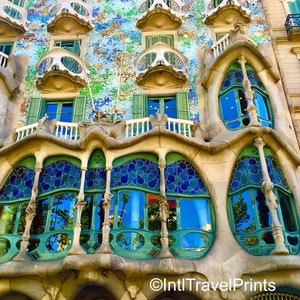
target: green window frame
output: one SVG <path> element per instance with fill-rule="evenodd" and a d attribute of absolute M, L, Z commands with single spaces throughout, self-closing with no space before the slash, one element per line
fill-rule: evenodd
<path fill-rule="evenodd" d="M 295 0 L 292 2 L 288 2 L 288 4 L 290 11 L 291 14 L 299 14 L 300 12 L 300 4 L 299 0 Z"/>
<path fill-rule="evenodd" d="M 29 107 L 27 119 L 27 125 L 38 122 L 45 114 L 47 110 L 47 103 L 57 103 L 58 121 L 61 113 L 63 104 L 72 103 L 73 105 L 72 118 L 71 122 L 76 123 L 77 123 L 84 120 L 85 107 L 86 103 L 86 97 L 84 96 L 78 96 L 73 99 L 69 100 L 53 101 L 48 101 L 40 97 L 33 97 L 31 100 Z"/>
<path fill-rule="evenodd" d="M 253 146 L 245 149 L 239 156 L 233 173 L 228 196 L 228 214 L 232 232 L 239 244 L 249 253 L 256 256 L 265 255 L 269 255 L 274 249 L 274 239 L 272 233 L 272 222 L 269 210 L 266 204 L 266 200 L 261 186 L 263 178 L 259 156 L 257 151 Z M 285 240 L 285 245 L 293 255 L 298 254 L 300 249 L 300 240 L 299 219 L 293 195 L 289 188 L 285 179 L 270 150 L 266 148 L 264 149 L 271 179 L 274 185 L 273 191 L 277 199 L 278 206 L 277 209 L 277 214 L 282 227 L 283 233 Z"/>
<path fill-rule="evenodd" d="M 160 113 L 164 114 L 164 99 L 171 99 L 171 97 L 167 96 L 149 97 L 143 94 L 135 94 L 137 95 L 133 95 L 133 119 L 146 118 L 149 114 L 149 99 L 159 99 L 159 101 Z M 180 91 L 175 94 L 172 98 L 174 99 L 175 97 L 176 105 L 176 118 L 180 119 L 189 120 L 188 99 L 188 93 L 184 91 Z"/>
<path fill-rule="evenodd" d="M 1 43 L 0 46 L 0 52 L 1 52 L 7 55 L 11 55 L 13 49 L 14 43 L 12 42 L 8 43 Z"/>
<path fill-rule="evenodd" d="M 173 48 L 174 46 L 174 35 L 170 34 L 166 34 L 164 35 L 152 35 L 146 36 L 146 48 L 150 48 L 151 47 L 158 42 L 162 42 L 168 45 Z"/>
<path fill-rule="evenodd" d="M 80 56 L 80 54 L 81 40 L 56 40 L 54 44 L 55 47 L 60 47 L 77 55 Z"/>

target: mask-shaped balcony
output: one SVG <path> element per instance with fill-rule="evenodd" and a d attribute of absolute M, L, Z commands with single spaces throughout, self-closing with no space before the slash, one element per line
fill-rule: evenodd
<path fill-rule="evenodd" d="M 88 32 L 93 29 L 92 18 L 92 6 L 86 3 L 81 0 L 57 0 L 56 4 L 53 5 L 50 11 L 50 15 L 54 15 L 54 18 L 50 22 L 47 27 L 48 32 L 56 35 L 63 34 L 84 34 Z"/>
<path fill-rule="evenodd" d="M 84 67 L 82 59 L 78 56 L 60 47 L 54 47 L 47 53 L 42 56 L 38 62 L 36 66 L 38 72 L 36 84 L 37 88 L 42 92 L 46 93 L 55 92 L 75 92 L 82 88 L 86 86 L 86 76 L 84 71 Z"/>
<path fill-rule="evenodd" d="M 137 74 L 136 83 L 140 86 L 144 88 L 166 89 L 167 88 L 180 88 L 184 86 L 187 80 L 187 72 L 186 68 L 187 58 L 183 55 L 177 50 L 173 48 L 162 42 L 158 42 L 151 47 L 143 51 L 137 58 L 134 62 L 135 66 L 137 70 Z"/>
<path fill-rule="evenodd" d="M 174 30 L 180 27 L 183 23 L 181 10 L 182 4 L 180 0 L 142 0 L 139 9 L 140 17 L 136 25 L 137 28 L 143 31 L 160 30 Z"/>
<path fill-rule="evenodd" d="M 250 13 L 250 9 L 244 5 L 242 0 L 211 0 L 209 3 L 205 12 L 205 17 L 203 21 L 207 25 L 211 25 L 215 27 L 222 26 L 225 24 L 232 24 L 239 20 L 240 21 L 246 24 L 251 21 Z"/>
<path fill-rule="evenodd" d="M 26 25 L 27 21 L 27 13 L 26 9 L 16 5 L 9 1 L 5 0 L 1 0 L 0 7 L 0 36 L 1 38 L 10 37 L 17 37 L 24 33 L 27 29 Z"/>

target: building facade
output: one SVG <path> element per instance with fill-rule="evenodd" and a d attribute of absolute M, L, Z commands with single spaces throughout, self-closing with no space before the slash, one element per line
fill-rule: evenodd
<path fill-rule="evenodd" d="M 221 299 L 238 300 L 300 299 L 300 176 L 299 172 L 300 110 L 300 0 L 140 0 L 2 0 L 0 6 L 0 294 L 2 300 L 105 300 Z"/>

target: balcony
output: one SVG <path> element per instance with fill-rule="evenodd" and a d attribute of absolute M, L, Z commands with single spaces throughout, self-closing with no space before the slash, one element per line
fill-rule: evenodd
<path fill-rule="evenodd" d="M 80 0 L 58 0 L 52 7 L 49 14 L 54 16 L 50 22 L 47 27 L 47 31 L 55 35 L 64 34 L 84 34 L 88 32 L 93 29 L 92 6 Z"/>
<path fill-rule="evenodd" d="M 140 86 L 147 88 L 165 89 L 170 88 L 182 88 L 185 84 L 188 79 L 186 65 L 188 59 L 177 50 L 173 48 L 162 42 L 158 42 L 151 47 L 143 51 L 137 58 L 134 62 L 135 66 L 137 70 L 137 74 L 136 83 Z"/>
<path fill-rule="evenodd" d="M 140 17 L 136 25 L 137 28 L 144 31 L 161 30 L 174 30 L 179 28 L 183 24 L 181 10 L 182 4 L 180 0 L 145 0 L 141 2 L 138 10 L 140 14 Z"/>
<path fill-rule="evenodd" d="M 122 132 L 124 138 L 128 138 L 135 137 L 142 135 L 152 130 L 156 126 L 152 123 L 151 125 L 151 118 L 148 117 L 140 119 L 134 119 L 125 121 L 124 129 Z M 162 126 L 166 130 L 180 135 L 189 138 L 193 137 L 193 121 L 170 118 L 167 118 Z M 54 130 L 53 135 L 59 138 L 67 140 L 78 140 L 83 136 L 80 136 L 80 132 L 79 127 L 80 127 L 77 123 L 73 123 L 63 122 L 57 121 Z M 16 130 L 16 139 L 17 141 L 21 140 L 26 137 L 39 131 L 40 123 L 35 123 L 21 127 Z M 88 126 L 93 126 L 96 124 L 91 124 Z M 113 123 L 109 123 L 110 125 L 113 126 Z M 106 127 L 106 132 L 108 132 Z"/>
<path fill-rule="evenodd" d="M 8 55 L 0 51 L 0 67 L 5 68 L 7 67 L 8 59 Z"/>
<path fill-rule="evenodd" d="M 288 37 L 290 41 L 300 42 L 300 14 L 289 14 L 287 17 L 285 24 L 287 32 Z"/>
<path fill-rule="evenodd" d="M 38 71 L 36 85 L 39 90 L 45 93 L 56 92 L 75 92 L 82 88 L 86 86 L 86 75 L 84 71 L 84 67 L 82 59 L 78 56 L 60 47 L 54 47 L 47 53 L 43 55 L 37 63 L 36 68 Z"/>
<path fill-rule="evenodd" d="M 5 0 L 1 0 L 0 9 L 0 36 L 1 38 L 12 37 L 17 37 L 24 33 L 27 29 L 26 25 L 27 21 L 27 10 L 14 4 L 9 1 Z"/>
<path fill-rule="evenodd" d="M 250 14 L 250 10 L 243 0 L 211 0 L 206 9 L 205 14 L 204 20 L 203 20 L 206 25 L 211 25 L 215 27 L 222 26 L 228 24 L 232 24 L 238 20 L 246 24 L 250 22 L 251 20 Z"/>

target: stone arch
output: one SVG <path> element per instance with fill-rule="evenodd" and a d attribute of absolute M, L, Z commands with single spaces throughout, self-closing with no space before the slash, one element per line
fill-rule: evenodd
<path fill-rule="evenodd" d="M 112 294 L 106 289 L 103 287 L 96 285 L 89 285 L 80 289 L 72 299 L 73 300 L 83 300 L 81 299 L 90 300 L 116 300 Z"/>

